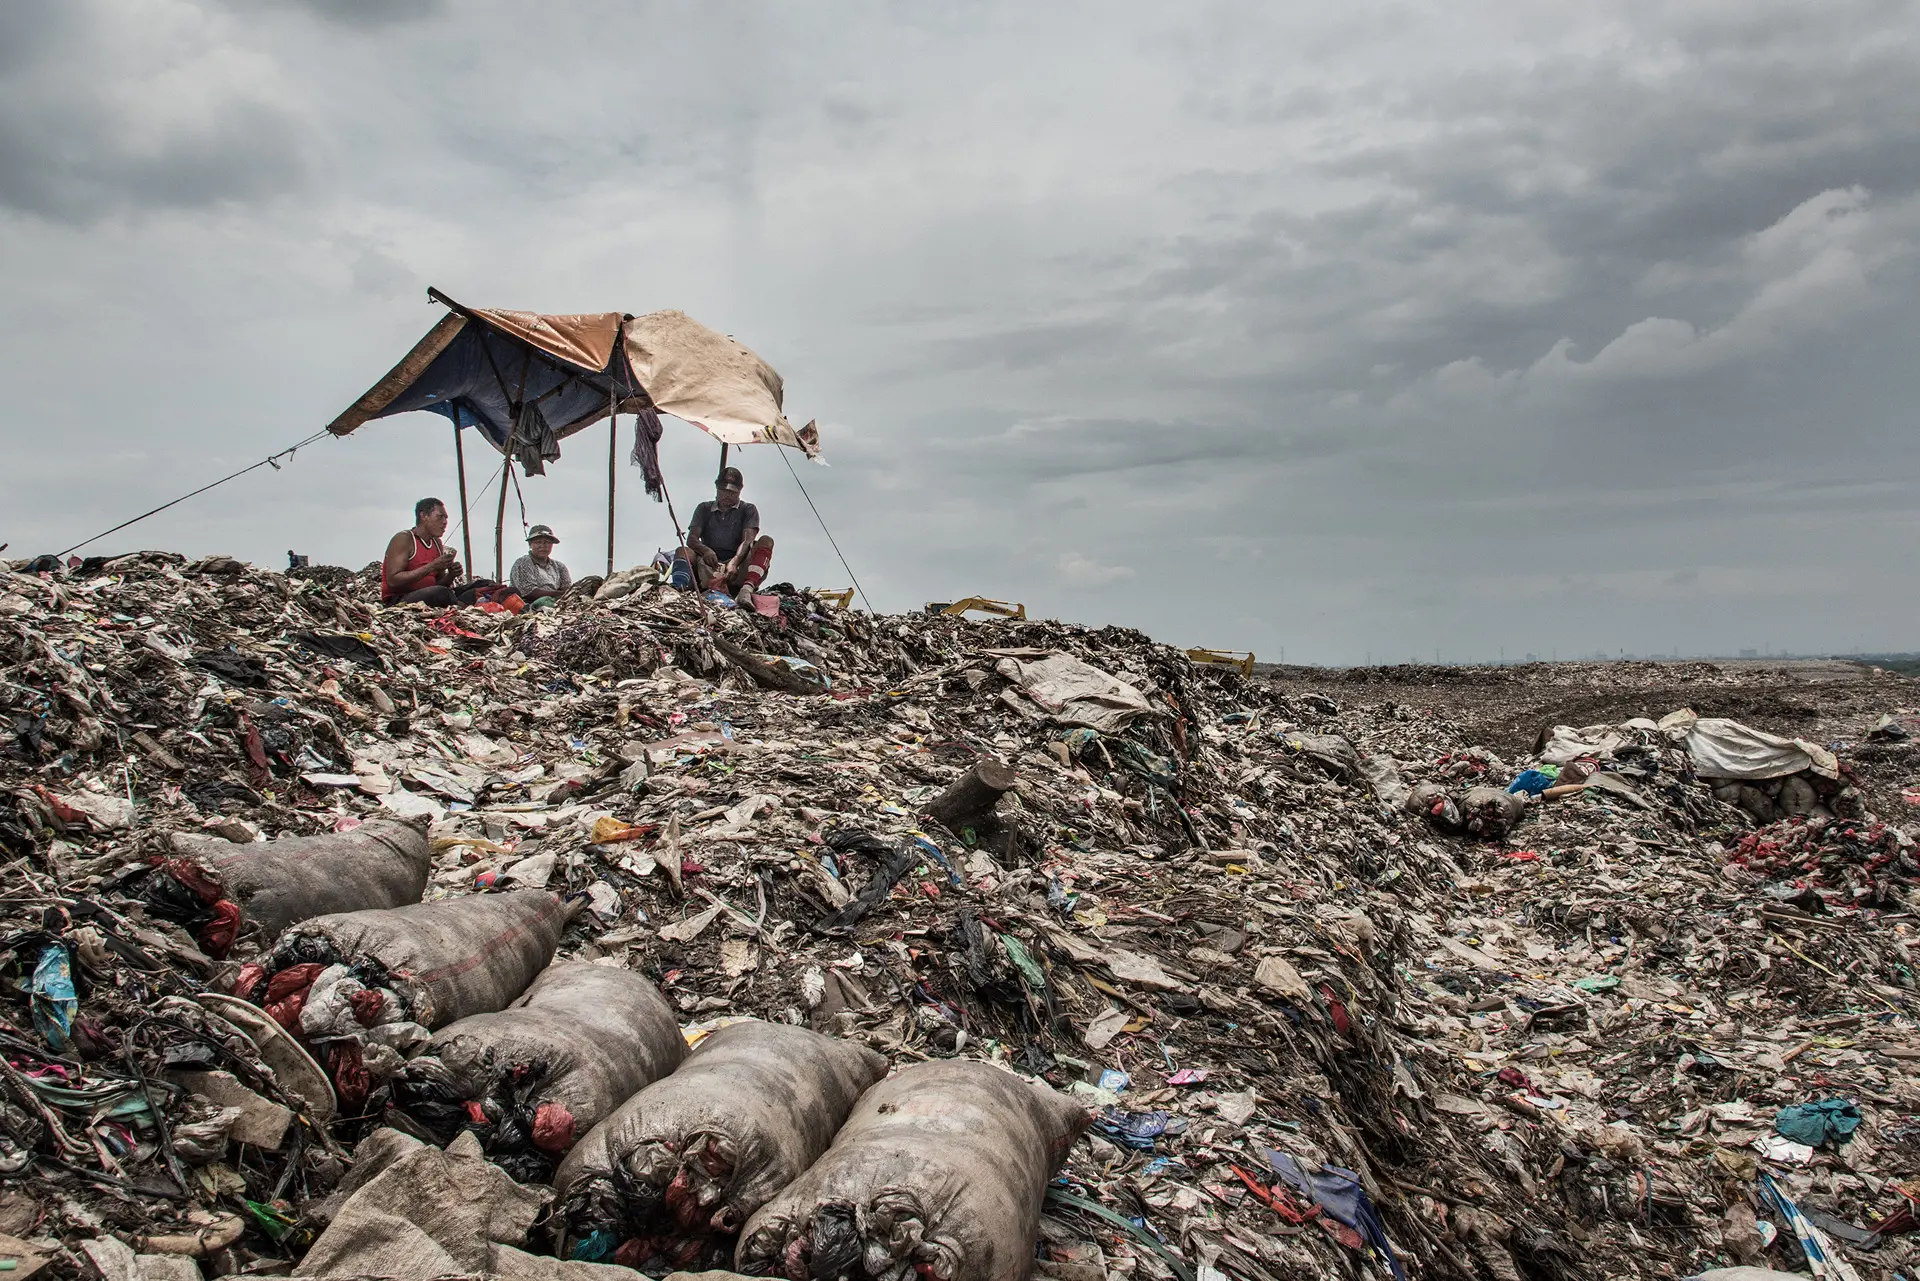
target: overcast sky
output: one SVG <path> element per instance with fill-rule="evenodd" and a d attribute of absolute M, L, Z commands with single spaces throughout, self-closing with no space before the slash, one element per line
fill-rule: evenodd
<path fill-rule="evenodd" d="M 364 391 L 438 318 L 429 283 L 471 304 L 563 312 L 679 308 L 751 345 L 784 374 L 793 423 L 818 418 L 830 468 L 798 467 L 874 604 L 889 612 L 970 593 L 1024 601 L 1031 612 L 1304 662 L 1619 651 L 1918 649 L 1920 407 L 1920 12 L 1913 3 L 1369 4 L 446 3 L 424 0 L 12 0 L 0 5 L 1 538 L 15 555 L 55 550 L 315 431 Z M 422 493 L 455 496 L 450 428 L 418 413 L 319 444 L 87 549 L 223 551 L 274 566 L 288 548 L 354 567 L 370 562 Z M 605 427 L 568 440 L 560 463 L 525 484 L 529 519 L 554 524 L 576 575 L 604 562 Z M 828 587 L 847 581 L 783 464 L 764 446 L 738 458 L 778 550 L 773 577 Z M 682 517 L 710 487 L 717 445 L 672 420 L 664 462 Z M 623 462 L 618 559 L 642 561 L 674 534 Z"/>

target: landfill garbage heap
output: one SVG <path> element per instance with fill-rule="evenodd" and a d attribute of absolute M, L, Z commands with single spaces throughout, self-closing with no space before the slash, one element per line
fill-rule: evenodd
<path fill-rule="evenodd" d="M 603 1278 L 743 1264 L 771 1277 L 1121 1279 L 1678 1277 L 1736 1265 L 1835 1278 L 1915 1275 L 1913 837 L 1870 805 L 1912 758 L 1879 750 L 1874 787 L 1842 776 L 1759 789 L 1783 819 L 1762 826 L 1754 791 L 1698 776 L 1681 739 L 1652 723 L 1556 735 L 1537 759 L 1504 761 L 1432 711 L 1274 688 L 1119 628 L 848 613 L 783 585 L 738 610 L 629 571 L 541 613 L 376 608 L 365 572 L 257 569 L 154 552 L 0 579 L 5 965 L 0 1020 L 0 1270 L 125 1278 L 264 1274 Z"/>

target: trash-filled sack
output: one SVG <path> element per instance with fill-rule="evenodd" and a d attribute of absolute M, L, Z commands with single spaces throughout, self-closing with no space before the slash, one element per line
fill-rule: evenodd
<path fill-rule="evenodd" d="M 262 964 L 244 966 L 234 989 L 320 1053 L 345 1110 L 363 1104 L 374 1083 L 387 1079 L 430 1038 L 431 1030 L 468 1016 L 501 1010 L 522 993 L 551 958 L 570 913 L 561 898 L 544 890 L 526 890 L 312 918 L 287 930 Z"/>
<path fill-rule="evenodd" d="M 419 902 L 431 871 L 432 854 L 425 820 L 372 819 L 347 831 L 240 843 L 194 833 L 174 833 L 172 856 L 156 857 L 140 892 L 156 915 L 185 927 L 210 956 L 223 959 L 240 929 L 257 929 L 262 946 L 270 946 L 290 925 L 331 913 L 398 907 Z"/>
<path fill-rule="evenodd" d="M 673 1074 L 643 1089 L 587 1134 L 561 1164 L 554 1180 L 562 1223 L 561 1256 L 637 1267 L 725 1267 L 731 1260 L 735 1235 L 753 1212 L 804 1171 L 829 1145 L 859 1096 L 888 1070 L 884 1056 L 861 1046 L 783 1024 L 744 1020 L 712 1032 Z"/>
<path fill-rule="evenodd" d="M 916 1275 L 941 1281 L 1020 1281 L 1028 1275 L 1046 1185 L 1092 1116 L 1068 1097 L 989 1064 L 963 1059 L 912 1065 L 866 1093 L 823 1157 L 751 1218 L 741 1236 L 735 1265 L 745 1273 L 793 1278 L 839 1277 L 852 1281 L 911 1281 Z"/>
<path fill-rule="evenodd" d="M 489 1157 L 521 1182 L 546 1182 L 556 1161 L 584 1134 L 642 1088 L 672 1072 L 687 1055 L 686 1043 L 671 1007 L 647 977 L 623 968 L 577 961 L 552 964 L 508 1010 L 465 1017 L 445 1027 L 394 1077 L 393 1103 L 444 1145 L 465 1129 L 476 1134 Z"/>

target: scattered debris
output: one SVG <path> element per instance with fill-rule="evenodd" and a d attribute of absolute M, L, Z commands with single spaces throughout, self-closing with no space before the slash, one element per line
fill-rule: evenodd
<path fill-rule="evenodd" d="M 0 992 L 0 1263 L 70 1275 L 477 1273 L 561 1277 L 584 1260 L 727 1267 L 727 1241 L 756 1209 L 781 1218 L 778 1276 L 840 1262 L 852 1242 L 872 1279 L 925 1263 L 1038 1237 L 1038 1270 L 1062 1281 L 1372 1274 L 1455 1279 L 1685 1276 L 1737 1265 L 1876 1279 L 1913 1274 L 1919 1191 L 1913 816 L 1920 745 L 1901 728 L 1902 679 L 1846 732 L 1817 734 L 1727 704 L 1733 679 L 1706 664 L 1426 671 L 1428 686 L 1531 699 L 1524 740 L 1473 734 L 1391 669 L 1252 679 L 1118 628 L 853 613 L 784 586 L 737 610 L 636 574 L 540 613 L 376 608 L 369 575 L 146 553 L 0 577 L 0 849 L 8 859 L 6 985 Z M 919 1083 L 988 1072 L 1044 1101 L 1064 1150 L 997 1171 L 1006 1217 L 951 1226 L 922 1198 L 880 1244 L 877 1183 L 818 1198 L 798 1184 L 870 1080 L 897 1071 L 858 1113 L 899 1154 Z M 553 1103 L 573 1067 L 559 1057 L 456 1084 L 446 1050 L 462 1017 L 530 1018 L 543 1001 L 500 1016 L 554 958 L 657 988 L 695 1052 L 593 1126 L 603 1099 L 563 1104 L 577 1131 L 550 1193 L 536 1183 L 565 1145 Z M 753 1035 L 819 1035 L 848 1075 L 796 1150 L 771 1165 L 694 1124 L 643 1134 L 641 1103 Z M 275 908 L 236 868 L 385 831 L 428 835 L 407 885 L 327 877 L 301 903 Z M 709 1083 L 711 1125 L 792 1117 L 792 1092 L 740 1066 Z M 1768 777 L 1706 772 L 1703 733 L 1795 769 Z M 411 1083 L 438 1062 L 464 1117 L 423 1111 Z M 1557 731 L 1645 688 L 1654 714 Z M 1812 1105 L 1824 1125 L 1817 1145 L 1776 1119 Z M 320 889 L 424 901 L 323 901 Z M 461 920 L 421 938 L 392 922 Z M 1064 1105 L 1093 1126 L 1067 1147 Z M 1712 716 L 1672 719 L 1693 692 Z M 936 1169 L 904 1159 L 895 1187 Z"/>

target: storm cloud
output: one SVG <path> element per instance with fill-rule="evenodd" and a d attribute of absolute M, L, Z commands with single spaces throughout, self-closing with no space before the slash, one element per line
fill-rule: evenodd
<path fill-rule="evenodd" d="M 1917 326 L 1920 321 L 1920 16 L 1904 2 L 1620 4 L 1532 11 L 1511 6 L 1006 5 L 505 4 L 38 0 L 0 8 L 0 363 L 10 388 L 1 537 L 13 554 L 57 549 L 313 432 L 380 376 L 435 319 L 426 284 L 476 304 L 558 311 L 682 309 L 750 344 L 784 373 L 793 420 L 819 419 L 831 468 L 796 466 L 870 597 L 886 610 L 973 594 L 1021 600 L 1034 612 L 1307 661 L 1791 648 L 1914 648 Z M 418 414 L 328 441 L 96 545 L 367 563 L 421 494 L 454 491 L 446 423 Z M 575 574 L 598 570 L 604 539 L 604 428 L 523 487 L 528 520 L 555 524 Z M 848 579 L 780 458 L 756 448 L 737 458 L 780 550 L 774 577 L 827 587 Z M 715 449 L 693 429 L 671 423 L 663 460 L 682 516 L 710 484 Z M 675 533 L 626 471 L 618 559 L 642 560 Z M 491 496 L 474 550 L 491 568 Z"/>

